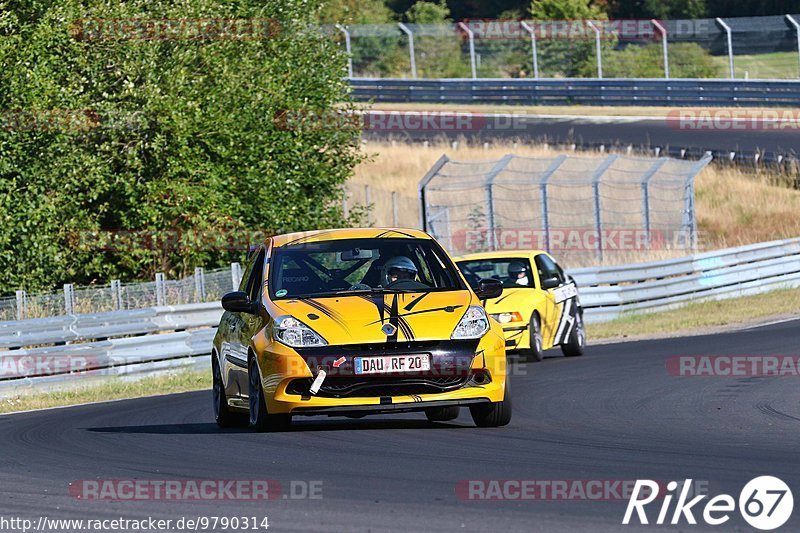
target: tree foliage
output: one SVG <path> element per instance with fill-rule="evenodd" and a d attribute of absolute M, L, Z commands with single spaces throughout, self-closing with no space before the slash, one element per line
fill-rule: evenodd
<path fill-rule="evenodd" d="M 0 268 L 4 273 L 0 287 L 6 293 L 20 287 L 33 291 L 64 283 L 149 278 L 158 270 L 177 276 L 198 265 L 211 266 L 229 261 L 246 246 L 245 231 L 281 232 L 343 225 L 340 202 L 344 182 L 358 159 L 356 127 L 321 126 L 319 120 L 290 125 L 275 119 L 289 111 L 324 115 L 346 98 L 345 61 L 339 46 L 307 27 L 317 14 L 318 5 L 306 0 L 223 3 L 210 0 L 134 0 L 129 2 L 62 0 L 58 2 L 26 1 L 6 3 L 0 13 L 0 106 L 5 124 L 0 130 Z M 193 19 L 269 19 L 271 31 L 256 38 L 220 38 L 212 29 L 201 39 L 171 38 L 119 38 L 125 31 L 98 38 L 78 22 Z M 109 239 L 120 232 L 136 232 L 133 244 Z"/>

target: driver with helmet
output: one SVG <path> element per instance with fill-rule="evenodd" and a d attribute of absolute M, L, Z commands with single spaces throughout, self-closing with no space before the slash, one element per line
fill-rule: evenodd
<path fill-rule="evenodd" d="M 392 283 L 400 281 L 415 281 L 418 270 L 412 260 L 405 256 L 395 256 L 386 261 L 382 268 L 382 274 L 383 286 L 385 287 Z"/>
<path fill-rule="evenodd" d="M 524 263 L 518 261 L 514 261 L 509 264 L 508 271 L 508 276 L 510 281 L 518 285 L 529 286 L 529 282 L 528 269 Z"/>

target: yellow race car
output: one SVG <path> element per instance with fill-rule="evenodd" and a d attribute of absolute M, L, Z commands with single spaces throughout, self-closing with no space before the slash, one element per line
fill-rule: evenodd
<path fill-rule="evenodd" d="M 216 422 L 222 427 L 248 423 L 258 431 L 286 428 L 297 415 L 340 415 L 359 417 L 367 414 L 424 411 L 430 421 L 452 420 L 458 416 L 460 407 L 468 407 L 477 426 L 503 426 L 511 420 L 511 397 L 506 378 L 505 340 L 500 325 L 489 318 L 479 300 L 502 295 L 502 284 L 493 279 L 477 284 L 473 291 L 442 247 L 427 234 L 413 229 L 335 229 L 275 236 L 253 251 L 238 291 L 224 295 L 222 303 L 225 310 L 213 342 L 212 357 L 214 411 Z"/>
<path fill-rule="evenodd" d="M 476 286 L 488 279 L 500 280 L 504 288 L 502 297 L 486 300 L 485 306 L 490 315 L 502 324 L 506 340 L 506 346 L 509 351 L 517 351 L 530 360 L 541 361 L 544 351 L 559 344 L 565 356 L 579 356 L 584 353 L 586 336 L 583 319 L 583 310 L 580 303 L 577 287 L 573 279 L 565 273 L 552 256 L 541 250 L 527 251 L 512 251 L 488 252 L 466 255 L 455 260 L 470 285 Z"/>

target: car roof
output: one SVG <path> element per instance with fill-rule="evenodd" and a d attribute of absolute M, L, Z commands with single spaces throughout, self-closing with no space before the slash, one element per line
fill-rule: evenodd
<path fill-rule="evenodd" d="M 535 249 L 533 250 L 507 250 L 483 252 L 463 255 L 455 258 L 454 261 L 475 260 L 494 259 L 517 258 L 528 258 L 535 255 L 541 254 L 546 252 L 542 250 Z"/>
<path fill-rule="evenodd" d="M 377 239 L 382 238 L 397 238 L 420 239 L 428 240 L 433 239 L 428 234 L 420 230 L 404 228 L 342 228 L 340 229 L 317 230 L 305 232 L 298 232 L 274 236 L 272 240 L 273 247 L 280 247 L 293 244 L 327 241 L 331 240 L 371 238 Z"/>

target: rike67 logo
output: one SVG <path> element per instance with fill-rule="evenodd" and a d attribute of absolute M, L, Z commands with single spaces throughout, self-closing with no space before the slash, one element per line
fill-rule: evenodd
<path fill-rule="evenodd" d="M 778 478 L 771 476 L 760 476 L 749 481 L 740 492 L 738 499 L 738 511 L 749 525 L 760 530 L 773 530 L 785 524 L 791 516 L 793 509 L 793 495 L 788 485 Z M 700 513 L 706 524 L 715 526 L 725 524 L 737 508 L 737 503 L 732 495 L 724 494 L 717 495 L 700 505 L 709 496 L 705 493 L 691 498 L 689 492 L 692 480 L 688 479 L 681 486 L 674 480 L 667 484 L 667 492 L 662 501 L 655 524 L 660 525 L 668 524 L 677 525 L 683 520 L 692 525 L 698 524 L 694 513 Z M 622 525 L 630 524 L 635 514 L 639 523 L 645 525 L 650 523 L 645 507 L 656 500 L 659 495 L 658 482 L 651 480 L 637 480 L 627 506 Z M 674 496 L 678 496 L 675 505 L 671 509 Z M 676 490 L 680 486 L 680 495 Z"/>

